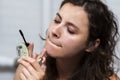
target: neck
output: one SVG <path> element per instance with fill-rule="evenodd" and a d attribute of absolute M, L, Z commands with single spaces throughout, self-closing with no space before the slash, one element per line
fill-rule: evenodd
<path fill-rule="evenodd" d="M 67 79 L 72 73 L 75 69 L 76 68 L 79 62 L 79 58 L 74 58 L 74 59 L 72 58 L 63 59 L 63 58 L 62 59 L 56 59 L 57 70 L 58 70 L 59 78 L 64 78 L 64 79 L 62 79 L 62 80 Z M 61 79 L 60 80 L 61 80 Z"/>

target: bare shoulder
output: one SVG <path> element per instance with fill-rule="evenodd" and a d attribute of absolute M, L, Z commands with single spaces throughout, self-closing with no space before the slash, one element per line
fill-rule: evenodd
<path fill-rule="evenodd" d="M 115 74 L 111 76 L 110 79 L 111 80 L 120 80 L 120 78 Z"/>

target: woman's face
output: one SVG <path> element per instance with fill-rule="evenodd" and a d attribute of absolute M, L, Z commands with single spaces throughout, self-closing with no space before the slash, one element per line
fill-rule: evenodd
<path fill-rule="evenodd" d="M 55 58 L 67 58 L 72 57 L 76 55 L 81 54 L 79 52 L 87 47 L 86 46 L 86 45 L 88 37 L 89 32 L 88 25 L 88 16 L 86 12 L 84 11 L 82 7 L 75 6 L 70 3 L 66 3 L 58 12 L 56 15 L 55 19 L 51 22 L 50 27 L 48 29 L 47 37 L 45 47 L 47 50 L 48 55 L 49 55 Z"/>

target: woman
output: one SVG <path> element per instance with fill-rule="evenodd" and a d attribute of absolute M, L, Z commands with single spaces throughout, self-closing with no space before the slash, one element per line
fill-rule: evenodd
<path fill-rule="evenodd" d="M 28 57 L 22 57 L 22 58 L 18 60 L 19 66 L 16 73 L 14 80 L 119 80 L 117 76 L 115 74 L 113 70 L 113 65 L 114 61 L 113 60 L 115 44 L 116 44 L 115 38 L 116 38 L 118 34 L 118 30 L 117 23 L 116 23 L 114 15 L 102 1 L 98 0 L 64 0 L 61 5 L 59 10 L 56 15 L 55 19 L 51 22 L 50 26 L 48 29 L 45 46 L 44 45 L 44 49 L 41 54 L 37 56 L 37 55 L 32 54 L 33 53 L 33 44 L 31 43 L 29 47 L 29 52 L 30 56 Z M 37 63 L 37 59 L 41 57 L 42 57 L 43 60 L 41 64 Z"/>

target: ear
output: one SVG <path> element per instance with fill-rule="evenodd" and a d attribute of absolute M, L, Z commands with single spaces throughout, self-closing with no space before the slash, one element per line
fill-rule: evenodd
<path fill-rule="evenodd" d="M 96 39 L 94 42 L 90 42 L 88 45 L 88 46 L 85 51 L 87 52 L 91 52 L 95 50 L 99 45 L 100 43 L 100 39 Z"/>

